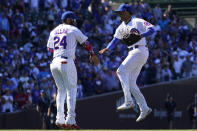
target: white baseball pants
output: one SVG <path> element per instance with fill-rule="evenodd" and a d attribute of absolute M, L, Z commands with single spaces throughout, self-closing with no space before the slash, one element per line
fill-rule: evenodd
<path fill-rule="evenodd" d="M 146 62 L 148 58 L 149 54 L 148 48 L 144 46 L 140 46 L 130 51 L 129 51 L 128 55 L 117 70 L 117 74 L 120 80 L 122 87 L 124 93 L 125 101 L 126 102 L 130 101 L 133 102 L 131 95 L 132 94 L 136 101 L 140 109 L 140 111 L 146 111 L 148 108 L 146 101 L 143 95 L 140 91 L 136 83 L 137 78 L 143 66 Z"/>
<path fill-rule="evenodd" d="M 55 57 L 50 65 L 50 68 L 56 84 L 57 88 L 57 99 L 56 97 L 57 111 L 56 122 L 63 124 L 63 123 L 70 124 L 76 124 L 75 118 L 76 114 L 75 111 L 76 99 L 77 87 L 76 89 L 77 83 L 77 73 L 75 65 L 73 60 L 71 59 L 67 59 L 59 57 Z M 64 107 L 65 99 L 67 99 L 66 104 L 67 102 L 67 116 L 65 121 Z M 65 63 L 63 64 L 62 62 L 66 62 L 66 65 Z"/>

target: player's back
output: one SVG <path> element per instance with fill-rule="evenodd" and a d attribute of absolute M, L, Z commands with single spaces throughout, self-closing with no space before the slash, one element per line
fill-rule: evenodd
<path fill-rule="evenodd" d="M 82 37 L 79 35 L 83 34 L 81 32 L 77 27 L 70 25 L 65 24 L 61 24 L 59 25 L 51 31 L 49 40 L 47 46 L 54 49 L 54 52 L 53 57 L 64 56 L 73 59 L 75 58 L 75 53 L 77 42 L 81 42 L 79 38 L 77 37 Z M 85 39 L 84 41 L 88 38 L 83 38 Z M 81 34 L 79 34 L 80 32 Z"/>

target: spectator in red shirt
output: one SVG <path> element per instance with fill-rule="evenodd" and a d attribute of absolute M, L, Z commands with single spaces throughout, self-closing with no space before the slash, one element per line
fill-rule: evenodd
<path fill-rule="evenodd" d="M 23 109 L 27 107 L 28 104 L 29 106 L 29 100 L 28 96 L 24 91 L 22 86 L 21 85 L 20 83 L 17 89 L 17 92 L 15 96 L 15 99 L 14 99 L 17 104 L 18 109 Z"/>

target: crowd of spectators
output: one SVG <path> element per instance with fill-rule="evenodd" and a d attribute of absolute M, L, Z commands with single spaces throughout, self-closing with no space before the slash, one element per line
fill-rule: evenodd
<path fill-rule="evenodd" d="M 0 2 L 0 112 L 10 112 L 28 108 L 34 108 L 39 102 L 40 97 L 43 92 L 51 99 L 56 90 L 55 84 L 50 72 L 49 65 L 52 59 L 52 54 L 47 51 L 46 45 L 50 31 L 61 22 L 60 19 L 62 12 L 70 9 L 76 13 L 78 18 L 77 23 L 78 28 L 84 32 L 89 37 L 89 41 L 93 44 L 94 49 L 96 53 L 102 48 L 106 46 L 108 42 L 112 39 L 114 31 L 120 23 L 120 20 L 112 10 L 110 5 L 110 1 L 106 0 L 4 0 Z M 167 9 L 163 12 L 158 4 L 155 8 L 150 8 L 149 4 L 141 0 L 142 1 L 129 3 L 133 9 L 134 16 L 142 18 L 155 25 L 155 33 L 151 37 L 147 38 L 148 44 L 150 51 L 149 59 L 142 71 L 137 82 L 140 87 L 146 84 L 150 84 L 162 81 L 168 81 L 191 76 L 197 75 L 197 37 L 197 28 L 190 29 L 184 21 L 173 11 L 173 8 L 170 4 Z M 114 50 L 107 55 L 99 56 L 101 64 L 96 67 L 89 63 L 89 54 L 80 46 L 77 47 L 75 61 L 78 72 L 78 98 L 94 95 L 121 89 L 119 81 L 116 75 L 116 70 L 122 61 L 127 55 L 128 51 L 126 46 L 120 43 Z"/>

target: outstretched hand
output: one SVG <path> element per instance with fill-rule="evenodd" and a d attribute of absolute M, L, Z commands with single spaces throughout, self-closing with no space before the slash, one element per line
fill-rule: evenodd
<path fill-rule="evenodd" d="M 90 62 L 93 63 L 95 63 L 93 64 L 97 66 L 99 64 L 99 60 L 97 56 L 95 55 L 91 56 L 90 57 Z"/>
<path fill-rule="evenodd" d="M 99 54 L 107 53 L 108 52 L 108 48 L 105 48 L 101 50 L 100 49 Z"/>

